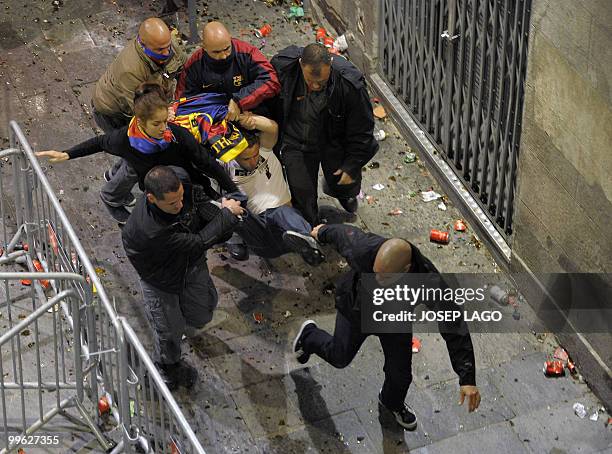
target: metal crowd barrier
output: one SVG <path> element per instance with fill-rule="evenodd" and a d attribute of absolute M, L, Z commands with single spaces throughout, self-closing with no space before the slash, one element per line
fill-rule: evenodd
<path fill-rule="evenodd" d="M 52 447 L 58 440 L 52 436 L 36 435 L 58 415 L 62 415 L 78 430 L 92 433 L 104 451 L 116 453 L 131 452 L 160 453 L 205 453 L 179 407 L 129 323 L 117 314 L 89 259 L 19 126 L 10 122 L 10 148 L 0 152 L 0 210 L 2 221 L 0 236 L 0 263 L 8 272 L 0 272 L 0 284 L 3 294 L 0 300 L 0 454 L 28 448 L 32 443 Z"/>

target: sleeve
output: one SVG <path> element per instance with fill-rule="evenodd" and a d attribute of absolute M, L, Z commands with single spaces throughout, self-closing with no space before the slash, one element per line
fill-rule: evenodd
<path fill-rule="evenodd" d="M 175 99 L 197 95 L 202 91 L 201 71 L 199 61 L 202 55 L 203 50 L 197 50 L 186 62 L 178 78 L 174 96 Z"/>
<path fill-rule="evenodd" d="M 446 344 L 451 364 L 453 369 L 458 376 L 460 385 L 476 385 L 475 359 L 473 346 L 468 326 L 462 315 L 458 320 L 439 321 L 438 324 L 439 331 Z M 451 301 L 436 301 L 438 302 L 426 303 L 427 306 L 438 311 L 442 310 L 447 311 L 457 310 L 457 306 Z M 444 289 L 449 288 L 448 282 L 441 278 L 440 273 L 429 274 L 436 277 L 435 286 Z M 450 287 L 457 285 L 452 281 Z"/>
<path fill-rule="evenodd" d="M 333 245 L 340 255 L 344 257 L 352 269 L 359 272 L 372 272 L 371 252 L 367 246 L 371 241 L 374 234 L 364 232 L 360 229 L 353 226 L 342 224 L 329 224 L 324 226 L 319 230 L 318 237 L 319 242 Z"/>
<path fill-rule="evenodd" d="M 280 85 L 277 74 L 273 66 L 257 48 L 246 43 L 238 43 L 236 46 L 236 51 L 245 53 L 244 57 L 248 59 L 248 76 L 252 83 L 244 87 L 233 95 L 234 100 L 237 102 L 242 110 L 250 110 L 256 107 L 267 99 L 275 97 L 280 91 Z"/>
<path fill-rule="evenodd" d="M 189 254 L 198 255 L 203 253 L 232 232 L 239 219 L 226 208 L 222 208 L 215 217 L 210 220 L 198 233 L 174 233 L 167 244 L 172 250 L 189 252 Z"/>
<path fill-rule="evenodd" d="M 121 134 L 125 134 L 126 128 L 120 128 L 109 133 L 94 137 L 74 146 L 65 152 L 69 155 L 69 159 L 74 159 L 102 152 L 106 152 L 113 155 L 123 157 L 125 153 L 121 145 Z"/>
<path fill-rule="evenodd" d="M 355 178 L 359 175 L 363 166 L 375 155 L 378 150 L 378 144 L 373 136 L 374 122 L 372 107 L 365 86 L 353 95 L 347 96 L 346 119 L 346 148 L 345 159 L 341 167 L 343 171 Z"/>
<path fill-rule="evenodd" d="M 193 136 L 184 128 L 180 128 L 180 138 L 182 143 L 188 150 L 192 163 L 197 170 L 203 173 L 207 176 L 217 181 L 224 192 L 239 192 L 237 187 L 223 167 L 209 154 L 203 145 L 199 144 Z"/>

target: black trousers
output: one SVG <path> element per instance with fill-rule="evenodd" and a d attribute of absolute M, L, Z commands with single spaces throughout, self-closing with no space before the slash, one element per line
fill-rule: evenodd
<path fill-rule="evenodd" d="M 412 333 L 399 333 L 397 334 L 377 334 L 383 350 L 385 360 L 383 369 L 385 376 L 381 397 L 384 405 L 391 410 L 400 410 L 403 406 L 412 378 Z M 336 368 L 343 368 L 351 363 L 368 335 L 362 333 L 359 325 L 351 321 L 338 311 L 333 336 L 320 328 L 312 328 L 304 331 L 302 342 L 304 352 L 317 355 Z"/>
<path fill-rule="evenodd" d="M 301 212 L 307 222 L 314 226 L 319 225 L 318 206 L 318 185 L 319 167 L 321 167 L 325 178 L 324 193 L 338 199 L 345 199 L 356 196 L 360 193 L 361 181 L 361 173 L 351 185 L 337 185 L 340 177 L 332 174 L 339 169 L 341 162 L 318 152 L 304 152 L 293 148 L 289 145 L 283 145 L 281 149 L 281 160 L 285 170 L 292 197 L 292 205 Z"/>

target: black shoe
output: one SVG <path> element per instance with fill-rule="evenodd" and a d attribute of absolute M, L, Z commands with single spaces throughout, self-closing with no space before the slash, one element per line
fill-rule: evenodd
<path fill-rule="evenodd" d="M 291 251 L 298 253 L 301 255 L 305 262 L 312 266 L 317 266 L 325 260 L 325 257 L 323 253 L 319 248 L 318 244 L 315 239 L 310 236 L 291 231 L 287 231 L 283 233 L 282 238 Z"/>
<path fill-rule="evenodd" d="M 357 211 L 358 207 L 358 201 L 356 197 L 349 197 L 351 198 L 342 199 L 338 199 L 338 200 L 341 205 L 346 211 L 350 213 L 354 213 Z"/>
<path fill-rule="evenodd" d="M 310 354 L 303 351 L 302 346 L 301 339 L 303 335 L 306 328 L 310 327 L 309 329 L 315 328 L 317 327 L 316 323 L 312 320 L 306 320 L 301 326 L 294 340 L 293 345 L 293 351 L 295 355 L 296 360 L 301 364 L 306 364 L 310 358 Z"/>
<path fill-rule="evenodd" d="M 155 363 L 158 369 L 167 386 L 171 391 L 176 390 L 180 386 L 190 388 L 194 386 L 197 381 L 198 374 L 196 369 L 185 361 L 183 360 L 173 364 L 163 364 Z"/>
<path fill-rule="evenodd" d="M 412 430 L 416 429 L 417 425 L 417 420 L 416 416 L 413 411 L 409 406 L 404 403 L 402 409 L 398 410 L 392 410 L 383 403 L 381 395 L 382 389 L 378 396 L 379 404 L 392 413 L 396 420 L 398 424 L 407 430 Z"/>
<path fill-rule="evenodd" d="M 249 256 L 249 252 L 247 246 L 243 243 L 228 243 L 227 248 L 228 252 L 233 259 L 240 261 L 244 261 L 248 260 Z"/>
<path fill-rule="evenodd" d="M 125 225 L 131 213 L 123 206 L 117 207 L 112 206 L 103 201 L 104 205 L 109 213 L 117 223 L 121 226 Z"/>

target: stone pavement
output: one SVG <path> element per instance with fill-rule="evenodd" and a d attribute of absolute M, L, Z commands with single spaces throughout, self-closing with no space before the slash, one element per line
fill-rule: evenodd
<path fill-rule="evenodd" d="M 414 382 L 407 398 L 420 420 L 416 432 L 403 432 L 396 427 L 385 413 L 379 414 L 376 398 L 382 379 L 382 351 L 376 338 L 368 339 L 350 367 L 338 371 L 314 357 L 305 368 L 292 360 L 289 352 L 294 333 L 305 318 L 314 318 L 323 328 L 332 329 L 334 321 L 333 297 L 322 291 L 346 264 L 330 251 L 328 262 L 315 270 L 304 265 L 298 257 L 291 254 L 278 259 L 234 262 L 222 248 L 209 252 L 209 266 L 220 295 L 217 326 L 184 348 L 190 360 L 199 369 L 201 380 L 194 390 L 175 394 L 207 452 L 351 452 L 382 453 L 409 452 L 612 452 L 612 432 L 603 425 L 609 415 L 600 413 L 597 423 L 574 415 L 571 404 L 580 401 L 593 411 L 601 406 L 585 384 L 569 377 L 546 379 L 541 367 L 556 345 L 551 335 L 540 341 L 530 334 L 473 334 L 482 402 L 480 410 L 469 415 L 464 407 L 457 406 L 458 386 L 440 335 L 422 335 L 423 349 L 413 357 Z M 129 37 L 133 37 L 140 21 L 162 9 L 160 2 L 95 0 L 31 1 L 0 0 L 0 82 L 4 90 L 0 118 L 1 146 L 6 147 L 6 119 L 18 120 L 35 150 L 66 148 L 93 135 L 96 127 L 90 115 L 90 95 L 95 82 Z M 413 242 L 444 272 L 501 272 L 490 255 L 471 233 L 452 233 L 450 246 L 436 246 L 428 241 L 429 228 L 443 228 L 462 216 L 450 203 L 445 212 L 438 209 L 435 202 L 424 204 L 416 194 L 431 187 L 442 192 L 422 163 L 403 163 L 408 146 L 390 122 L 377 122 L 388 134 L 375 160 L 380 167 L 365 170 L 363 191 L 377 199 L 372 205 L 363 201 L 356 218 L 347 218 L 332 199 L 321 197 L 326 216 L 332 221 L 347 221 L 383 235 L 401 236 Z M 116 298 L 118 311 L 128 318 L 146 346 L 151 339 L 141 306 L 136 276 L 123 251 L 118 227 L 107 217 L 98 196 L 103 172 L 113 159 L 102 155 L 47 167 L 47 173 L 93 262 L 104 270 L 102 278 L 110 294 Z M 289 44 L 313 41 L 310 23 L 292 24 L 283 19 L 284 9 L 253 0 L 219 1 L 198 2 L 201 14 L 224 21 L 237 37 L 259 44 L 268 57 Z M 250 29 L 268 21 L 274 30 L 264 43 L 253 36 Z M 260 325 L 253 320 L 253 312 L 263 312 L 265 319 Z M 404 212 L 397 217 L 386 214 L 396 207 Z M 386 185 L 381 192 L 371 189 L 376 182 Z"/>

